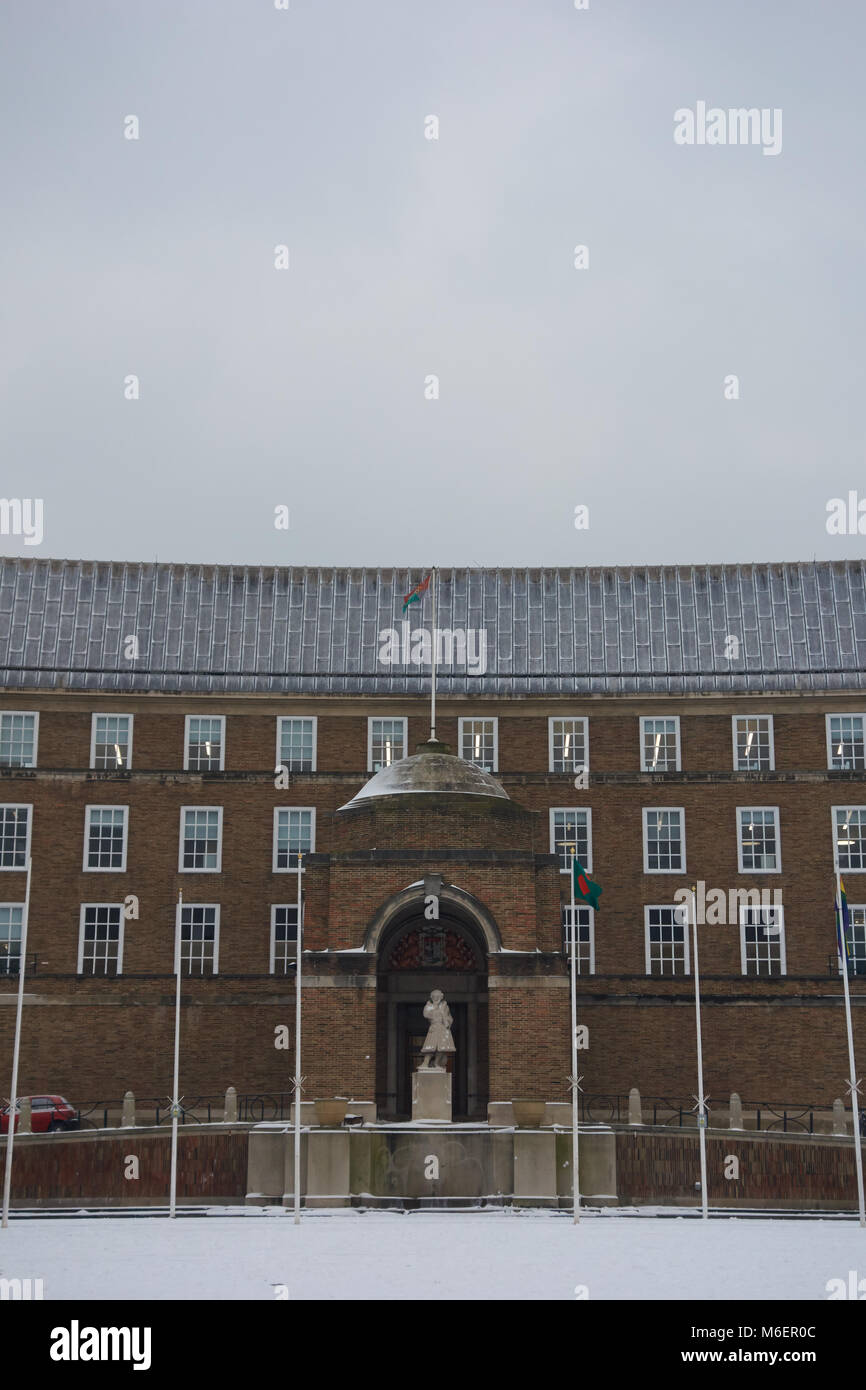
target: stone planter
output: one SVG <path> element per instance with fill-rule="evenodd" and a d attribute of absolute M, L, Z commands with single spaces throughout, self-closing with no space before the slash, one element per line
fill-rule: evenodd
<path fill-rule="evenodd" d="M 519 1127 L 535 1129 L 539 1128 L 544 1124 L 546 1104 L 544 1101 L 526 1100 L 512 1100 L 511 1104 L 515 1124 Z"/>
<path fill-rule="evenodd" d="M 347 1112 L 349 1103 L 347 1099 L 337 1098 L 330 1099 L 315 1099 L 315 1106 L 316 1122 L 319 1127 L 334 1127 L 342 1125 Z"/>

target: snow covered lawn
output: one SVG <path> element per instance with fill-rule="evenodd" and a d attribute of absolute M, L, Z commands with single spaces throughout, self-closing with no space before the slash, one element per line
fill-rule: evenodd
<path fill-rule="evenodd" d="M 114 1218 L 14 1219 L 0 1237 L 0 1277 L 44 1279 L 44 1299 L 275 1299 L 281 1284 L 290 1299 L 415 1299 L 419 1296 L 470 1299 L 574 1299 L 576 1286 L 586 1286 L 589 1299 L 826 1299 L 828 1279 L 848 1280 L 848 1270 L 866 1270 L 866 1234 L 854 1220 L 710 1219 L 614 1213 L 584 1214 L 576 1229 L 567 1216 L 531 1212 L 413 1213 L 316 1212 L 304 1215 L 297 1229 L 288 1213 L 275 1209 L 179 1218 Z"/>

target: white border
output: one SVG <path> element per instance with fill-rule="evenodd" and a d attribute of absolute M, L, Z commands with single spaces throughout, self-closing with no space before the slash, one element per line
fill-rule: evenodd
<path fill-rule="evenodd" d="M 555 845 L 555 830 L 554 817 L 557 812 L 568 812 L 581 813 L 586 815 L 588 854 L 584 867 L 588 873 L 592 874 L 592 808 L 580 806 L 558 806 L 549 808 L 549 832 L 550 852 L 559 858 Z M 560 868 L 559 873 L 568 875 L 569 868 Z"/>
<path fill-rule="evenodd" d="M 276 751 L 275 772 L 280 772 L 283 766 L 281 745 L 282 741 L 282 723 L 291 721 L 306 720 L 312 723 L 312 764 L 309 771 L 313 772 L 317 771 L 317 716 L 311 715 L 292 715 L 290 716 L 278 716 L 276 724 Z M 287 767 L 287 771 L 291 773 L 295 771 L 303 776 L 303 770 L 294 770 Z"/>
<path fill-rule="evenodd" d="M 193 874 L 213 874 L 222 872 L 223 810 L 223 806 L 203 805 L 184 805 L 180 809 L 178 872 Z M 192 811 L 216 811 L 218 815 L 218 862 L 216 868 L 192 868 L 183 866 L 185 817 L 186 813 Z"/>
<path fill-rule="evenodd" d="M 178 902 L 175 906 L 176 919 L 175 930 L 174 975 L 178 974 L 180 970 L 181 918 L 182 908 L 211 908 L 215 910 L 215 919 L 214 954 L 212 976 L 219 975 L 220 920 L 221 918 L 220 905 L 216 903 L 186 902 L 182 904 Z M 186 978 L 194 978 L 206 979 L 210 977 L 205 974 L 199 975 L 190 973 Z"/>
<path fill-rule="evenodd" d="M 784 976 L 787 972 L 786 951 L 786 939 L 784 919 L 784 908 L 781 904 L 777 906 L 773 905 L 765 909 L 760 907 L 758 911 L 768 910 L 777 914 L 778 927 L 768 929 L 778 936 L 780 944 L 780 975 Z M 740 906 L 739 911 L 740 944 L 741 962 L 741 973 L 746 977 L 747 971 L 745 932 L 745 914 L 756 909 Z M 775 971 L 768 974 L 757 972 L 754 976 L 747 976 L 751 979 L 775 978 Z"/>
<path fill-rule="evenodd" d="M 584 758 L 582 770 L 586 772 L 590 771 L 589 754 L 589 720 L 587 716 L 558 715 L 548 717 L 548 771 L 555 775 L 576 775 L 581 769 L 561 771 L 554 768 L 554 723 L 568 721 L 575 724 L 579 723 L 583 724 Z"/>
<path fill-rule="evenodd" d="M 831 805 L 831 848 L 833 856 L 834 869 L 838 860 L 837 828 L 836 817 L 836 812 L 866 811 L 866 805 L 862 804 Z M 866 873 L 866 865 L 861 869 L 848 867 L 839 863 L 841 873 L 846 875 L 854 873 Z"/>
<path fill-rule="evenodd" d="M 765 769 L 760 769 L 756 771 L 775 771 L 774 728 L 773 714 L 744 713 L 731 716 L 732 730 L 732 753 L 733 761 L 732 765 L 735 772 L 745 772 L 755 771 L 754 769 L 742 768 L 738 766 L 737 755 L 737 721 L 743 719 L 768 720 L 769 748 L 769 767 Z"/>
<path fill-rule="evenodd" d="M 134 714 L 118 714 L 108 711 L 97 711 L 92 714 L 91 729 L 90 756 L 89 766 L 91 770 L 107 771 L 105 772 L 130 770 L 132 766 L 133 735 L 134 727 Z M 128 746 L 127 761 L 124 768 L 118 768 L 115 763 L 114 769 L 95 769 L 95 744 L 96 724 L 97 718 L 125 718 L 128 722 Z"/>
<path fill-rule="evenodd" d="M 595 910 L 586 904 L 575 902 L 575 911 L 585 910 L 589 912 L 589 948 L 590 954 L 588 975 L 594 975 L 596 967 L 595 960 Z M 568 937 L 569 927 L 565 920 L 564 914 L 571 912 L 571 905 L 570 901 L 561 900 L 562 916 L 561 927 L 568 943 Z M 570 944 L 566 944 L 566 962 L 570 962 Z M 579 958 L 578 957 L 576 974 L 581 975 Z"/>
<path fill-rule="evenodd" d="M 835 771 L 845 770 L 834 768 L 832 760 L 833 754 L 833 743 L 831 738 L 830 725 L 831 718 L 858 718 L 863 721 L 864 735 L 866 737 L 866 714 L 855 712 L 844 711 L 825 714 L 825 730 L 827 757 L 827 769 Z"/>
<path fill-rule="evenodd" d="M 399 722 L 403 725 L 403 757 L 408 755 L 408 717 L 384 714 L 376 716 L 368 716 L 367 723 L 367 769 L 368 773 L 373 773 L 373 757 L 372 753 L 373 733 L 373 723 L 379 721 L 387 719 L 394 723 Z"/>
<path fill-rule="evenodd" d="M 287 903 L 271 904 L 270 923 L 270 938 L 269 971 L 271 975 L 275 975 L 275 917 L 276 911 L 280 908 L 292 908 L 297 912 L 297 902 L 293 903 Z M 296 927 L 296 960 L 297 958 L 297 925 Z M 291 978 L 290 972 L 286 972 L 285 978 Z"/>
<path fill-rule="evenodd" d="M 309 853 L 315 853 L 316 823 L 316 807 L 293 805 L 292 806 L 278 807 L 274 809 L 273 822 L 272 866 L 272 873 L 298 873 L 297 862 L 293 867 L 278 868 L 277 863 L 278 841 L 278 819 L 280 815 L 291 811 L 300 812 L 309 812 L 311 816 L 310 827 L 310 846 Z"/>
<path fill-rule="evenodd" d="M 183 767 L 185 771 L 189 771 L 189 732 L 191 719 L 210 719 L 214 721 L 218 720 L 221 725 L 220 750 L 220 759 L 219 772 L 224 771 L 226 744 L 226 716 L 202 714 L 185 715 L 184 734 L 184 756 Z M 194 772 L 207 775 L 204 769 L 193 769 Z M 216 770 L 210 769 L 211 774 Z"/>
<path fill-rule="evenodd" d="M 644 873 L 650 875 L 663 874 L 687 874 L 686 828 L 684 807 L 676 806 L 657 805 L 642 808 L 643 857 L 644 867 Z M 650 868 L 648 864 L 648 833 L 647 818 L 648 814 L 659 812 L 679 812 L 681 820 L 681 863 L 680 867 L 670 869 Z"/>
<path fill-rule="evenodd" d="M 0 909 L 5 908 L 20 908 L 22 912 L 22 930 L 23 928 L 23 914 L 26 905 L 24 901 L 15 902 L 13 901 L 0 902 Z M 5 979 L 16 978 L 18 977 L 12 977 L 10 972 L 0 976 L 0 980 Z M 21 958 L 21 954 L 19 949 L 19 963 Z M 19 935 L 19 946 L 21 939 Z M 12 940 L 10 938 L 6 940 Z"/>
<path fill-rule="evenodd" d="M 645 925 L 645 972 L 647 976 L 656 979 L 678 979 L 677 971 L 671 974 L 661 973 L 657 976 L 652 976 L 651 967 L 649 927 L 649 910 L 670 909 L 674 914 L 685 906 L 688 913 L 687 905 L 675 903 L 652 903 L 644 905 Z M 675 915 L 675 924 L 683 926 L 684 940 L 684 976 L 690 976 L 690 941 L 691 923 L 687 916 L 685 922 L 676 921 Z"/>
<path fill-rule="evenodd" d="M 9 715 L 15 715 L 34 718 L 33 762 L 29 764 L 1 764 L 5 767 L 22 767 L 35 769 L 38 765 L 39 712 L 14 709 L 1 708 L 0 716 Z"/>
<path fill-rule="evenodd" d="M 778 806 L 748 805 L 735 807 L 736 817 L 738 868 L 738 873 L 750 875 L 761 874 L 776 874 L 782 872 L 781 835 L 780 810 Z M 775 818 L 776 857 L 777 861 L 776 867 L 772 869 L 749 867 L 744 867 L 743 860 L 743 850 L 741 812 L 770 811 L 774 812 Z"/>
<path fill-rule="evenodd" d="M 27 860 L 31 854 L 31 846 L 33 822 L 33 803 L 14 803 L 2 802 L 0 806 L 0 811 L 7 809 L 24 809 L 28 812 L 27 819 L 27 831 L 25 849 L 25 863 L 19 866 L 13 865 L 4 865 L 0 862 L 0 872 L 26 873 Z"/>
<path fill-rule="evenodd" d="M 668 768 L 664 769 L 656 769 L 650 766 L 646 766 L 644 762 L 645 743 L 644 734 L 644 727 L 647 722 L 656 722 L 660 720 L 673 720 L 675 724 L 676 748 L 676 765 L 674 771 L 678 772 L 682 771 L 681 762 L 681 732 L 679 715 L 660 714 L 652 716 L 641 716 L 639 723 L 639 732 L 640 746 L 639 751 L 641 771 L 655 775 L 662 775 L 673 770 Z"/>
<path fill-rule="evenodd" d="M 498 716 L 478 715 L 458 718 L 458 754 L 462 760 L 474 763 L 474 759 L 463 757 L 463 735 L 464 725 L 483 721 L 493 723 L 493 773 L 498 773 L 498 755 L 499 751 L 498 736 Z"/>
<path fill-rule="evenodd" d="M 121 975 L 123 964 L 124 932 L 125 915 L 123 903 L 87 902 L 80 905 L 77 969 L 76 973 L 80 976 L 84 975 L 83 966 L 83 946 L 84 942 L 83 933 L 85 922 L 85 913 L 87 908 L 118 908 L 120 915 L 120 922 L 118 944 L 117 975 Z M 93 978 L 101 978 L 94 974 Z M 90 973 L 85 978 L 91 978 Z"/>
<path fill-rule="evenodd" d="M 125 873 L 127 869 L 127 862 L 129 811 L 129 805 L 95 804 L 86 804 L 85 809 L 84 843 L 83 852 L 83 863 L 82 868 L 84 872 L 109 873 Z M 115 811 L 119 809 L 123 811 L 123 832 L 122 863 L 120 868 L 106 867 L 95 867 L 88 864 L 89 847 L 90 815 L 92 811 L 110 810 Z"/>

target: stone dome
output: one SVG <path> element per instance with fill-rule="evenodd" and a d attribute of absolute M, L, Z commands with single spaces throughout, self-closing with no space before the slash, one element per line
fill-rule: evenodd
<path fill-rule="evenodd" d="M 341 810 L 347 810 L 370 801 L 388 797 L 418 794 L 479 796 L 511 801 L 504 788 L 488 773 L 473 763 L 449 754 L 445 744 L 432 740 L 418 746 L 416 754 L 394 762 L 377 772 Z"/>

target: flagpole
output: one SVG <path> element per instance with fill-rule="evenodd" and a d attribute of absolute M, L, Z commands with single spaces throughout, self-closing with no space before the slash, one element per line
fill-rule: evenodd
<path fill-rule="evenodd" d="M 170 1174 L 170 1218 L 174 1219 L 176 1215 L 177 1161 L 179 1093 L 179 1049 L 180 1027 L 181 985 L 181 941 L 183 897 L 179 891 L 176 925 L 175 958 L 176 984 L 174 1053 Z"/>
<path fill-rule="evenodd" d="M 707 1165 L 706 1150 L 706 1120 L 702 1050 L 701 1016 L 696 899 L 696 886 L 692 886 L 692 916 L 696 1025 L 698 1080 L 698 1111 L 700 1158 L 702 1205 L 702 1219 L 708 1219 Z"/>
<path fill-rule="evenodd" d="M 26 870 L 26 881 L 25 898 L 20 945 L 19 974 L 13 1054 L 9 1118 L 3 1197 L 2 1218 L 2 1228 L 7 1228 L 9 1212 L 17 1098 L 17 1090 L 22 1023 L 27 937 L 28 932 L 32 858 L 28 855 Z"/>
<path fill-rule="evenodd" d="M 572 1161 L 573 1183 L 573 1223 L 578 1225 L 580 1204 L 579 1185 L 578 1092 L 577 1050 L 576 961 L 576 911 L 574 885 L 574 877 L 576 846 L 572 846 L 571 880 L 571 950 L 570 965 L 571 987 L 571 1055 L 572 1077 Z"/>
<path fill-rule="evenodd" d="M 858 1193 L 859 1223 L 861 1227 L 866 1226 L 866 1210 L 864 1206 L 864 1184 L 857 1086 L 848 969 L 847 939 L 842 904 L 842 889 L 837 847 L 834 859 L 838 908 L 838 937 L 837 948 L 841 945 L 840 963 L 842 968 L 849 1063 L 855 1160 Z"/>
<path fill-rule="evenodd" d="M 302 961 L 303 922 L 302 875 L 304 871 L 302 865 L 302 854 L 298 852 L 297 930 L 295 991 L 296 995 L 295 1028 L 294 1143 L 294 1225 L 300 1224 L 300 1150 L 301 1084 L 301 983 Z"/>
<path fill-rule="evenodd" d="M 434 742 L 436 738 L 436 688 L 437 676 L 436 653 L 436 572 L 435 566 L 431 571 L 432 577 L 432 617 L 431 650 L 432 671 L 431 678 L 431 728 L 430 741 Z"/>

